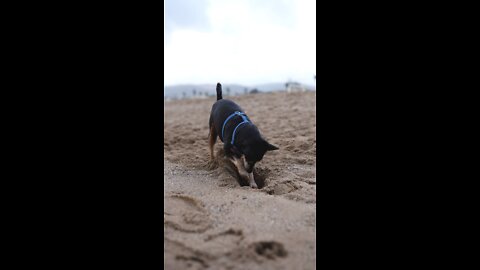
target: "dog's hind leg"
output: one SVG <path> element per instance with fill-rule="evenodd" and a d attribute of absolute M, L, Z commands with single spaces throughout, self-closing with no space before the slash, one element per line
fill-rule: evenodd
<path fill-rule="evenodd" d="M 214 126 L 212 125 L 210 128 L 209 142 L 210 156 L 212 163 L 214 160 L 214 146 L 216 142 L 218 134 L 217 134 Z"/>
<path fill-rule="evenodd" d="M 209 141 L 210 159 L 207 164 L 208 169 L 211 170 L 215 169 L 217 166 L 218 165 L 216 161 L 215 162 L 214 150 L 214 146 L 218 136 L 213 125 L 210 127 L 209 138 L 208 136 Z"/>

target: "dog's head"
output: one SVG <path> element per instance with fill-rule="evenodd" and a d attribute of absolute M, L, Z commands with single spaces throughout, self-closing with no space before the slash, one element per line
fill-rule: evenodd
<path fill-rule="evenodd" d="M 259 139 L 253 140 L 244 140 L 236 146 L 234 147 L 233 151 L 239 154 L 244 155 L 246 164 L 245 163 L 245 168 L 249 174 L 252 172 L 255 164 L 263 159 L 264 155 L 268 151 L 278 150 L 279 148 L 267 142 L 267 141 L 260 137 Z"/>

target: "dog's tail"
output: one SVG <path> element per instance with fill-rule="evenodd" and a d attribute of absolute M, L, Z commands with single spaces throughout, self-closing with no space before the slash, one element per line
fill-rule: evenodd
<path fill-rule="evenodd" d="M 222 98 L 222 87 L 220 83 L 217 83 L 216 90 L 217 96 L 217 100 L 221 100 Z"/>

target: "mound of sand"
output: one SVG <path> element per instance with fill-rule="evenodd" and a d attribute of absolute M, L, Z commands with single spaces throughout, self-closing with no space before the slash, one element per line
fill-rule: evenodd
<path fill-rule="evenodd" d="M 316 264 L 315 252 L 316 194 L 316 130 L 315 117 L 316 113 L 315 92 L 293 93 L 265 93 L 230 98 L 241 106 L 266 139 L 272 144 L 279 146 L 280 150 L 267 153 L 262 161 L 257 164 L 254 174 L 260 189 L 252 189 L 239 181 L 232 166 L 223 159 L 222 144 L 218 139 L 216 146 L 215 170 L 209 167 L 208 132 L 209 113 L 215 99 L 173 101 L 164 103 L 164 152 L 165 156 L 164 185 L 165 189 L 164 198 L 164 237 L 166 269 L 314 269 Z"/>

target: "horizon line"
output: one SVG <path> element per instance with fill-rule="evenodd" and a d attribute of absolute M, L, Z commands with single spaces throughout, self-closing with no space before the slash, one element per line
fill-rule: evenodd
<path fill-rule="evenodd" d="M 275 83 L 275 81 L 263 83 L 248 84 L 240 83 L 222 83 L 222 85 L 238 85 L 252 87 L 265 84 L 275 84 L 279 83 L 284 84 L 290 82 L 295 82 L 307 85 L 316 85 L 316 80 L 313 81 L 315 82 L 309 83 L 305 83 L 298 80 L 287 80 L 283 82 L 277 81 Z M 217 82 L 213 83 L 184 83 L 168 84 L 164 84 L 164 87 L 178 86 L 183 85 L 216 85 Z"/>

